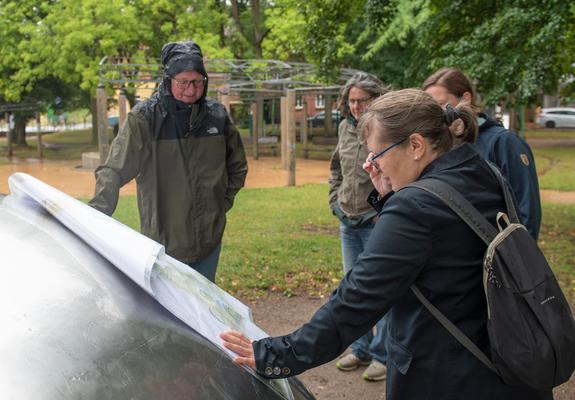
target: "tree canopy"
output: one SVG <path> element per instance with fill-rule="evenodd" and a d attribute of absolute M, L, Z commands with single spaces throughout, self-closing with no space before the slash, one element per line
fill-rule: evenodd
<path fill-rule="evenodd" d="M 372 72 L 394 87 L 418 86 L 429 73 L 442 66 L 458 66 L 473 79 L 489 104 L 504 100 L 509 104 L 533 102 L 541 93 L 556 93 L 560 88 L 566 96 L 573 93 L 572 77 L 575 73 L 575 4 L 560 0 L 228 0 L 0 0 L 0 101 L 16 103 L 30 98 L 47 104 L 58 96 L 66 98 L 66 106 L 91 105 L 98 82 L 98 64 L 102 57 L 115 55 L 157 58 L 164 43 L 175 40 L 195 39 L 209 58 L 271 58 L 317 64 L 324 82 L 333 82 L 338 69 L 344 66 Z"/>

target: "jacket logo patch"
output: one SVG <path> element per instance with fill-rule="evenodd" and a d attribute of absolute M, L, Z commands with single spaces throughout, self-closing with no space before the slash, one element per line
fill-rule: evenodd
<path fill-rule="evenodd" d="M 528 156 L 525 154 L 520 154 L 521 161 L 522 161 L 525 166 L 529 166 L 530 163 L 529 160 Z"/>
<path fill-rule="evenodd" d="M 219 132 L 217 128 L 218 127 L 211 127 L 207 129 L 207 133 L 210 134 L 218 134 Z"/>

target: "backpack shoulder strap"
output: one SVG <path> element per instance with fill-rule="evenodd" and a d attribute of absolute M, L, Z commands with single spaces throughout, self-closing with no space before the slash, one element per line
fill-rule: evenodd
<path fill-rule="evenodd" d="M 418 287 L 413 284 L 410 288 L 415 295 L 427 309 L 450 334 L 465 347 L 486 366 L 497 375 L 499 375 L 499 373 L 487 356 L 458 328 L 440 311 L 430 302 L 425 297 L 420 291 Z"/>
<path fill-rule="evenodd" d="M 426 191 L 434 195 L 440 199 L 448 206 L 488 245 L 490 244 L 497 234 L 496 230 L 478 210 L 458 191 L 450 185 L 442 181 L 432 178 L 428 178 L 406 186 L 415 187 Z M 490 360 L 473 342 L 424 296 L 416 285 L 411 285 L 410 289 L 423 305 L 454 338 L 466 348 L 487 367 L 496 374 L 499 375 L 499 373 Z"/>
<path fill-rule="evenodd" d="M 434 195 L 443 201 L 453 211 L 454 211 L 488 246 L 498 233 L 497 231 L 477 209 L 458 191 L 450 185 L 444 182 L 434 178 L 427 178 L 417 182 L 409 184 L 405 187 L 415 187 L 426 191 Z"/>

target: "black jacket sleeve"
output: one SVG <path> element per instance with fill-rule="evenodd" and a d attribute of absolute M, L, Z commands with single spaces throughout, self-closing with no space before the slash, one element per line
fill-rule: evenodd
<path fill-rule="evenodd" d="M 538 239 L 542 216 L 538 180 L 534 158 L 530 148 L 522 139 L 511 133 L 499 135 L 499 139 L 494 144 L 492 156 L 496 164 L 506 178 L 510 185 L 517 201 L 519 207 L 518 212 L 523 223 L 534 239 Z"/>
<path fill-rule="evenodd" d="M 253 343 L 257 368 L 257 372 L 269 378 L 282 378 L 300 373 L 306 370 L 330 361 L 339 355 L 356 339 L 364 334 L 406 293 L 425 265 L 431 251 L 432 235 L 425 213 L 419 204 L 402 192 L 392 197 L 381 214 L 367 245 L 365 252 L 360 256 L 359 263 L 346 275 L 337 289 L 331 296 L 329 301 L 316 312 L 311 321 L 289 335 L 279 337 L 262 339 Z"/>

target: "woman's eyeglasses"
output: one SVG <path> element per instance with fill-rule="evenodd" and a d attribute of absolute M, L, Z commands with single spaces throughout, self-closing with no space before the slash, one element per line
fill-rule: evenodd
<path fill-rule="evenodd" d="M 348 99 L 348 105 L 352 106 L 356 104 L 361 106 L 365 106 L 373 99 L 370 97 L 367 98 L 353 99 Z"/>
<path fill-rule="evenodd" d="M 370 158 L 370 161 L 373 165 L 375 161 L 375 160 L 381 157 L 387 152 L 393 148 L 399 145 L 404 142 L 407 138 L 404 138 L 400 140 L 383 149 L 383 150 L 375 154 Z"/>

